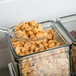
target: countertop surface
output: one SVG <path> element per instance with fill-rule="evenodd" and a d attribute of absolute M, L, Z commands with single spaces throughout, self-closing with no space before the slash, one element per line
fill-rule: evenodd
<path fill-rule="evenodd" d="M 0 0 L 0 26 L 9 27 L 17 24 L 22 21 L 26 21 L 35 20 L 38 22 L 48 20 L 55 20 L 59 17 L 68 15 L 73 14 L 75 14 L 76 12 L 76 0 Z M 9 51 L 10 51 L 8 44 L 8 43 L 5 37 L 5 33 L 1 33 L 0 31 L 0 76 L 9 76 L 8 67 L 8 63 L 12 62 L 11 61 L 10 55 Z"/>

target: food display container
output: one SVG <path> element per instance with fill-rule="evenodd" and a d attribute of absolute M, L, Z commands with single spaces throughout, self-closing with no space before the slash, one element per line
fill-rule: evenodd
<path fill-rule="evenodd" d="M 11 48 L 11 52 L 15 60 L 14 62 L 16 63 L 18 68 L 19 76 L 70 76 L 71 74 L 70 69 L 71 71 L 71 62 L 70 58 L 71 60 L 70 56 L 71 42 L 70 38 L 66 34 L 59 25 L 59 24 L 53 21 L 49 20 L 49 21 L 40 22 L 40 23 L 43 27 L 45 29 L 49 29 L 53 28 L 55 32 L 56 38 L 57 41 L 60 42 L 61 46 L 52 48 L 47 50 L 41 51 L 36 53 L 28 54 L 30 55 L 21 56 L 17 55 L 11 41 L 12 38 L 7 34 L 6 35 L 7 41 L 8 39 L 9 47 Z"/>
<path fill-rule="evenodd" d="M 59 23 L 61 28 L 62 27 L 65 32 L 69 37 L 71 40 L 73 44 L 72 45 L 71 53 L 72 67 L 71 72 L 72 72 L 74 76 L 76 76 L 76 39 L 72 36 L 70 32 L 73 30 L 76 30 L 76 14 L 72 14 L 74 15 L 64 16 L 66 17 L 61 17 L 57 19 L 58 25 Z"/>
<path fill-rule="evenodd" d="M 57 21 L 61 26 L 66 33 L 71 39 L 74 44 L 76 44 L 76 39 L 69 33 L 73 30 L 76 30 L 76 14 L 72 15 L 71 15 L 58 18 Z"/>

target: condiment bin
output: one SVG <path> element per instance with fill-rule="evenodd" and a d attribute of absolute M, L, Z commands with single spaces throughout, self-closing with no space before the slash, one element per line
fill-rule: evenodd
<path fill-rule="evenodd" d="M 72 36 L 70 32 L 74 30 L 76 31 L 76 14 L 72 14 L 74 15 L 70 15 L 58 18 L 57 21 L 59 25 L 60 23 L 60 27 L 62 27 L 65 32 L 69 37 L 71 40 L 73 44 L 72 45 L 71 53 L 72 67 L 71 71 L 74 76 L 76 76 L 76 39 Z"/>
<path fill-rule="evenodd" d="M 53 28 L 54 29 L 57 41 L 60 42 L 61 46 L 52 48 L 47 50 L 42 51 L 35 53 L 33 53 L 28 55 L 22 56 L 18 56 L 16 53 L 11 41 L 12 38 L 7 34 L 6 35 L 7 41 L 8 39 L 9 47 L 11 48 L 11 52 L 13 56 L 15 61 L 14 61 L 16 64 L 18 68 L 18 70 L 19 76 L 70 76 L 71 74 L 71 60 L 70 56 L 71 58 L 70 53 L 71 45 L 71 41 L 67 34 L 62 29 L 57 22 L 55 22 L 50 20 L 48 21 L 40 22 L 41 26 L 42 25 L 44 29 L 49 29 Z"/>
<path fill-rule="evenodd" d="M 58 18 L 57 21 L 66 33 L 70 38 L 75 45 L 76 43 L 76 39 L 74 39 L 74 37 L 69 33 L 73 30 L 76 30 L 76 14 L 72 15 L 71 15 Z"/>

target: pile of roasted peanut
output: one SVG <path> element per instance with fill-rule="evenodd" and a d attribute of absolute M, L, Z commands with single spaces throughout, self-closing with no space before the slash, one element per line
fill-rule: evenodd
<path fill-rule="evenodd" d="M 16 38 L 12 38 L 12 42 L 14 47 L 17 54 L 18 55 L 22 56 L 30 54 L 36 52 L 45 50 L 51 48 L 60 46 L 60 43 L 56 40 L 56 36 L 53 28 L 52 28 L 49 30 L 44 30 L 41 25 L 41 24 L 36 23 L 34 20 L 33 21 L 27 22 L 26 23 L 22 22 L 20 24 L 19 23 L 15 29 L 15 35 L 20 37 L 24 37 L 26 39 L 27 38 L 28 39 L 32 39 L 29 41 L 25 41 L 17 40 Z M 43 38 L 45 39 L 40 39 Z M 39 39 L 41 40 L 38 40 Z"/>

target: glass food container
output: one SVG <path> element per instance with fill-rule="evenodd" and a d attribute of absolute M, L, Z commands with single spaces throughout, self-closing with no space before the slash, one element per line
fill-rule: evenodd
<path fill-rule="evenodd" d="M 71 43 L 70 39 L 64 32 L 56 22 L 50 20 L 48 21 L 40 22 L 40 23 L 44 29 L 49 29 L 53 28 L 55 32 L 56 38 L 56 39 L 61 45 L 62 46 L 52 48 L 47 50 L 41 51 L 36 53 L 28 54 L 30 55 L 21 56 L 17 55 L 11 41 L 11 37 L 7 34 L 6 35 L 7 41 L 8 39 L 9 47 L 11 48 L 11 52 L 15 60 L 15 64 L 16 63 L 18 68 L 19 76 L 69 76 L 71 75 L 70 68 L 71 70 L 70 51 Z"/>
<path fill-rule="evenodd" d="M 71 15 L 58 18 L 57 21 L 61 26 L 66 33 L 71 39 L 74 44 L 76 44 L 76 40 L 70 33 L 71 31 L 76 30 L 76 14 L 72 15 Z"/>
<path fill-rule="evenodd" d="M 72 36 L 70 32 L 74 30 L 76 30 L 76 14 L 72 14 L 74 15 L 71 15 L 63 17 L 58 18 L 57 21 L 61 26 L 59 27 L 62 27 L 65 32 L 70 38 L 73 44 L 72 43 L 71 56 L 72 60 L 71 58 L 72 62 L 72 67 L 71 72 L 72 72 L 74 76 L 76 76 L 76 39 Z"/>

